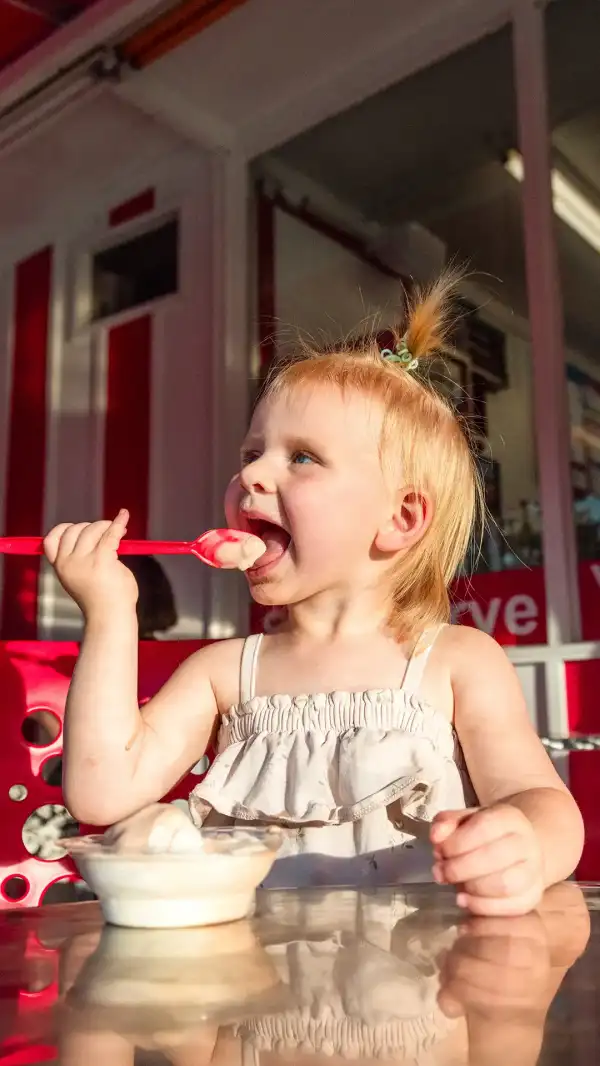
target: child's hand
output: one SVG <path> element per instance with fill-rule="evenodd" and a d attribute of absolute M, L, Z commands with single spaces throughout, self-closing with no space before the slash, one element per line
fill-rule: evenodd
<path fill-rule="evenodd" d="M 54 568 L 62 585 L 75 601 L 88 619 L 91 613 L 104 613 L 113 614 L 125 603 L 135 605 L 138 593 L 137 584 L 133 573 L 118 560 L 117 551 L 121 540 L 125 533 L 129 516 L 127 511 L 121 511 L 113 521 L 101 521 L 75 524 L 65 523 L 54 527 L 44 539 L 45 556 Z"/>
<path fill-rule="evenodd" d="M 474 914 L 486 916 L 523 915 L 535 908 L 543 895 L 544 885 L 541 849 L 531 822 L 518 808 L 500 803 L 492 807 L 439 813 L 433 821 L 430 835 L 435 857 L 433 876 L 438 883 L 461 886 L 456 901 Z"/>

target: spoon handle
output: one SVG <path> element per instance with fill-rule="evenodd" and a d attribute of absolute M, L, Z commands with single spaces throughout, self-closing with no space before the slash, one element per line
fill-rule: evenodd
<path fill-rule="evenodd" d="M 194 542 L 182 541 L 142 540 L 126 539 L 121 542 L 117 554 L 126 555 L 143 555 L 158 554 L 165 555 L 189 553 Z M 0 537 L 0 554 L 25 555 L 43 555 L 43 537 L 22 537 Z"/>

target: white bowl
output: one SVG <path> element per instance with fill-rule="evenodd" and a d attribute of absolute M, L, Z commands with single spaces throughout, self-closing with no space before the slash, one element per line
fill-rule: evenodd
<path fill-rule="evenodd" d="M 99 899 L 105 919 L 113 925 L 135 928 L 173 928 L 214 925 L 246 918 L 253 911 L 255 891 L 270 871 L 283 837 L 282 832 L 275 828 L 242 828 L 236 827 L 197 830 L 203 847 L 197 853 L 153 852 L 135 849 L 118 849 L 97 835 L 69 839 L 64 842 L 83 878 Z"/>

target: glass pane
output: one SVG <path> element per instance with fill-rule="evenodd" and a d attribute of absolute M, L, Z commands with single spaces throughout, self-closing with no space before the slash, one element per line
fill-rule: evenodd
<path fill-rule="evenodd" d="M 600 5 L 593 0 L 556 0 L 546 11 L 554 203 L 558 251 L 564 304 L 567 377 L 571 430 L 571 476 L 574 520 L 579 564 L 583 639 L 600 638 L 600 303 L 597 297 L 600 283 L 600 82 L 598 78 L 598 42 L 600 38 Z"/>
<path fill-rule="evenodd" d="M 172 219 L 161 226 L 120 244 L 114 245 L 95 254 L 93 258 L 92 280 L 93 320 L 99 320 L 170 294 L 176 292 L 178 287 L 178 219 Z"/>
<path fill-rule="evenodd" d="M 490 517 L 481 553 L 474 551 L 456 593 L 456 617 L 486 629 L 506 643 L 537 643 L 546 640 L 537 466 L 532 411 L 532 377 L 521 209 L 521 184 L 506 168 L 507 157 L 517 146 L 511 31 L 508 27 L 422 71 L 290 141 L 257 165 L 262 187 L 259 269 L 263 358 L 268 359 L 294 345 L 298 331 L 319 341 L 338 342 L 366 331 L 374 321 L 383 338 L 400 313 L 402 279 L 430 280 L 449 262 L 469 263 L 469 276 L 463 287 L 464 312 L 455 336 L 455 354 L 441 370 L 440 385 L 470 421 L 485 483 Z"/>

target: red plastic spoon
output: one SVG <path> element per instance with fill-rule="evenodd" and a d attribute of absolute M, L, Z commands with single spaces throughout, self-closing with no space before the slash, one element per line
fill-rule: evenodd
<path fill-rule="evenodd" d="M 252 535 L 242 531 L 230 529 L 217 529 L 208 531 L 192 541 L 132 540 L 126 539 L 121 541 L 118 551 L 119 555 L 159 555 L 192 554 L 208 565 L 217 568 L 233 568 L 239 564 L 218 559 L 219 554 L 226 556 L 225 546 L 240 544 L 251 541 L 257 541 L 257 550 L 253 553 L 257 559 L 267 547 L 262 545 L 262 551 L 258 550 L 259 540 Z M 27 555 L 43 555 L 43 537 L 20 537 L 0 537 L 0 554 Z M 229 552 L 229 559 L 234 556 Z"/>

